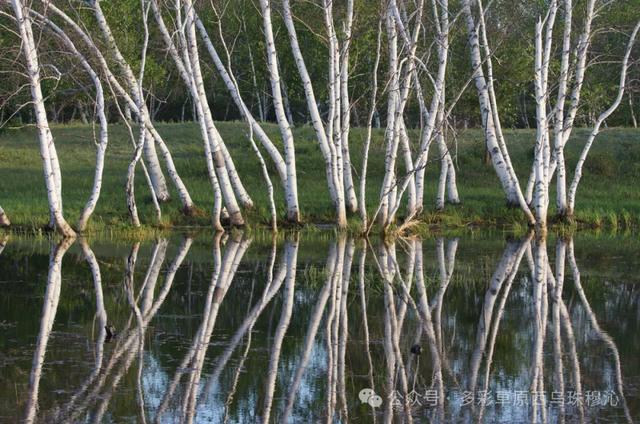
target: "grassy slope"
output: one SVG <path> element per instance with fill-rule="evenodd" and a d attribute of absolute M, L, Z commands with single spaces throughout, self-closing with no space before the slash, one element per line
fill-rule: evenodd
<path fill-rule="evenodd" d="M 577 205 L 577 219 L 591 224 L 625 226 L 640 220 L 640 199 L 637 194 L 640 177 L 640 131 L 632 129 L 610 129 L 600 135 L 592 150 L 578 194 Z M 439 166 L 431 163 L 427 173 L 425 222 L 454 227 L 475 223 L 487 225 L 520 224 L 524 222 L 520 211 L 505 209 L 503 196 L 492 168 L 482 162 L 483 148 L 480 130 L 470 130 L 460 133 L 457 148 L 458 186 L 463 204 L 439 213 L 431 212 Z M 15 225 L 30 228 L 40 228 L 47 220 L 47 204 L 35 129 L 8 130 L 0 134 L 0 202 Z M 177 196 L 173 191 L 173 200 L 162 208 L 166 225 L 206 225 L 212 199 L 202 152 L 202 143 L 197 125 L 191 124 L 159 124 L 158 128 L 170 146 L 177 167 L 195 202 L 204 212 L 200 218 L 184 218 L 179 214 Z M 74 223 L 89 195 L 93 177 L 94 154 L 92 128 L 85 126 L 61 126 L 53 129 L 63 170 L 63 195 L 66 217 Z M 330 222 L 334 214 L 327 193 L 323 162 L 311 128 L 301 127 L 295 130 L 299 193 L 303 217 L 306 222 Z M 126 226 L 128 219 L 123 186 L 127 167 L 132 151 L 126 127 L 114 124 L 110 129 L 110 143 L 107 156 L 102 195 L 92 221 L 93 229 L 105 226 Z M 246 138 L 246 126 L 241 123 L 226 122 L 218 124 L 245 184 L 258 208 L 247 216 L 251 223 L 264 223 L 268 216 L 267 194 L 258 164 Z M 530 167 L 534 131 L 518 130 L 505 133 L 514 164 L 524 186 Z M 371 208 L 377 199 L 382 176 L 383 161 L 382 132 L 377 132 L 370 156 L 369 181 L 367 191 L 368 203 Z M 150 224 L 153 216 L 148 191 L 139 171 L 136 190 L 141 219 Z M 578 129 L 568 145 L 566 155 L 571 170 L 587 135 L 587 130 Z M 351 152 L 357 178 L 361 161 L 361 147 L 365 132 L 361 129 L 352 129 Z M 282 192 L 273 168 L 272 177 L 276 190 L 279 212 L 284 213 Z M 278 134 L 276 126 L 267 125 L 267 131 L 276 139 Z M 432 149 L 433 159 L 438 152 Z"/>

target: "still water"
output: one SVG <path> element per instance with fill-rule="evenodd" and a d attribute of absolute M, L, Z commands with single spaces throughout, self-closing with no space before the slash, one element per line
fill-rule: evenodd
<path fill-rule="evenodd" d="M 439 422 L 549 422 L 637 422 L 640 416 L 640 243 L 635 237 L 579 235 L 574 240 L 550 238 L 545 241 L 494 234 L 370 244 L 348 238 L 320 239 L 292 235 L 276 241 L 239 234 L 215 238 L 177 236 L 152 242 L 131 244 L 95 240 L 56 244 L 46 240 L 0 238 L 0 422 L 183 422 L 246 423 L 269 422 Z"/>

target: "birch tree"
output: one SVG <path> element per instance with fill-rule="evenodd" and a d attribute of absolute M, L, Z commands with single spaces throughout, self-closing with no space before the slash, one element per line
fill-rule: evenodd
<path fill-rule="evenodd" d="M 463 0 L 463 9 L 467 22 L 467 29 L 471 59 L 481 110 L 482 121 L 488 149 L 510 204 L 515 198 L 530 222 L 543 232 L 546 231 L 549 202 L 549 187 L 554 174 L 556 178 L 556 206 L 559 217 L 572 217 L 575 204 L 575 193 L 582 174 L 582 167 L 602 124 L 619 105 L 624 94 L 630 55 L 640 26 L 640 22 L 635 26 L 625 50 L 617 95 L 611 106 L 598 117 L 579 158 L 571 185 L 567 193 L 567 173 L 564 155 L 564 149 L 574 127 L 585 78 L 590 43 L 594 35 L 593 22 L 601 6 L 597 0 L 588 0 L 581 20 L 583 27 L 576 43 L 572 42 L 575 8 L 571 0 L 551 0 L 538 17 L 535 25 L 533 77 L 536 108 L 536 135 L 532 167 L 525 194 L 523 194 L 511 163 L 502 131 L 494 87 L 491 54 L 486 33 L 485 13 L 481 0 L 473 1 L 479 9 L 478 26 L 471 10 L 472 0 Z M 551 81 L 551 65 L 554 50 L 554 29 L 561 11 L 563 17 L 558 80 Z M 480 47 L 478 31 L 482 37 L 483 48 Z M 555 105 L 551 102 L 555 96 Z"/>
<path fill-rule="evenodd" d="M 32 28 L 32 22 L 27 9 L 20 0 L 12 0 L 11 3 L 19 31 L 22 43 L 22 50 L 27 67 L 27 72 L 38 132 L 40 147 L 40 152 L 43 163 L 44 176 L 50 212 L 55 229 L 66 237 L 71 237 L 76 234 L 65 219 L 62 212 L 62 191 L 60 168 L 53 136 L 50 129 L 45 107 L 40 80 L 40 67 L 37 50 Z"/>
<path fill-rule="evenodd" d="M 297 32 L 289 0 L 283 0 L 283 17 L 297 70 L 303 84 L 307 108 L 325 164 L 325 170 L 329 191 L 336 213 L 336 223 L 339 228 L 345 227 L 347 222 L 347 197 L 351 211 L 355 211 L 357 207 L 353 186 L 352 176 L 345 178 L 345 173 L 351 173 L 350 161 L 343 153 L 349 150 L 349 121 L 348 115 L 350 106 L 348 98 L 348 54 L 350 46 L 350 38 L 340 41 L 337 34 L 332 1 L 322 0 L 321 7 L 323 13 L 325 29 L 327 33 L 329 110 L 326 122 L 322 121 L 315 93 L 303 54 L 299 44 Z M 268 46 L 270 37 L 273 44 L 272 27 L 270 17 L 270 0 L 260 0 L 263 14 Z M 347 0 L 346 8 L 347 12 L 343 23 L 346 35 L 350 35 L 353 22 L 353 0 Z M 272 73 L 272 80 L 279 75 Z M 275 57 L 275 45 L 273 49 Z"/>
<path fill-rule="evenodd" d="M 166 164 L 168 172 L 178 192 L 182 207 L 182 212 L 187 215 L 191 215 L 194 211 L 194 204 L 182 180 L 178 174 L 170 152 L 165 142 L 156 129 L 152 121 L 151 116 L 145 103 L 138 103 L 140 86 L 128 65 L 124 62 L 130 71 L 125 73 L 132 78 L 127 78 L 126 89 L 120 82 L 110 67 L 104 54 L 85 30 L 83 26 L 70 17 L 62 10 L 51 3 L 46 3 L 47 11 L 58 17 L 82 40 L 84 45 L 88 48 L 97 61 L 104 76 L 107 80 L 111 89 L 124 100 L 126 104 L 137 117 L 140 123 L 153 139 L 160 149 Z"/>
<path fill-rule="evenodd" d="M 577 188 L 581 179 L 584 165 L 591 147 L 596 137 L 599 133 L 602 125 L 609 116 L 617 109 L 621 102 L 627 83 L 627 73 L 629 69 L 630 55 L 640 29 L 640 21 L 637 22 L 629 39 L 622 63 L 622 68 L 620 74 L 617 96 L 608 109 L 607 109 L 599 115 L 593 128 L 581 153 L 575 168 L 573 178 L 567 196 L 566 209 L 564 206 L 564 197 L 560 196 L 566 192 L 558 188 L 558 197 L 557 202 L 559 215 L 573 216 L 575 208 Z M 557 159 L 557 163 L 560 164 L 560 159 Z"/>
<path fill-rule="evenodd" d="M 535 219 L 526 202 L 511 162 L 503 135 L 499 117 L 493 81 L 492 60 L 486 41 L 481 51 L 478 29 L 483 34 L 483 42 L 486 38 L 484 19 L 484 11 L 480 0 L 462 0 L 462 10 L 465 17 L 473 77 L 477 92 L 480 106 L 481 118 L 487 151 L 506 197 L 507 205 L 513 207 L 519 205 L 527 217 L 528 221 L 533 224 Z M 477 23 L 471 8 L 472 3 L 477 3 L 480 13 L 479 23 Z M 487 73 L 487 77 L 482 64 L 486 64 Z"/>
<path fill-rule="evenodd" d="M 214 225 L 220 229 L 221 197 L 223 199 L 233 225 L 243 225 L 244 221 L 236 198 L 232 181 L 240 181 L 231 158 L 225 159 L 226 147 L 214 123 L 207 99 L 201 68 L 196 33 L 196 14 L 192 3 L 188 0 L 176 2 L 173 17 L 174 29 L 170 32 L 166 25 L 156 0 L 152 0 L 151 5 L 154 16 L 170 54 L 185 84 L 190 91 L 192 99 L 195 105 L 203 139 L 208 173 L 214 192 L 215 203 L 213 217 Z M 241 183 L 235 183 L 236 188 L 245 200 L 245 205 L 253 205 Z M 177 34 L 175 43 L 171 34 Z"/>
<path fill-rule="evenodd" d="M 111 55 L 115 61 L 125 79 L 125 81 L 133 98 L 137 105 L 138 109 L 146 109 L 146 105 L 141 83 L 137 81 L 129 64 L 125 59 L 120 50 L 113 35 L 110 27 L 103 13 L 99 2 L 94 0 L 90 3 L 101 34 Z M 157 154 L 154 141 L 148 138 L 143 145 L 144 156 L 148 164 L 148 169 L 158 201 L 164 202 L 169 200 L 169 194 L 165 178 L 163 174 Z"/>
<path fill-rule="evenodd" d="M 285 150 L 285 154 L 290 156 L 287 163 L 273 142 L 252 114 L 241 95 L 236 78 L 230 64 L 231 57 L 222 33 L 222 28 L 220 22 L 218 28 L 219 38 L 227 58 L 227 64 L 223 63 L 217 49 L 214 45 L 206 28 L 200 18 L 196 16 L 197 29 L 210 57 L 214 64 L 231 97 L 244 119 L 249 125 L 251 130 L 270 157 L 278 173 L 281 184 L 285 191 L 285 198 L 288 222 L 300 223 L 300 210 L 297 193 L 297 184 L 288 178 L 291 173 L 297 179 L 296 169 L 286 165 L 295 162 L 295 150 L 290 146 Z M 254 83 L 254 88 L 258 89 L 255 80 L 255 68 L 253 64 L 253 56 L 250 52 L 250 58 Z M 264 121 L 264 113 L 262 106 L 261 94 L 257 93 L 257 98 L 261 103 L 260 108 L 261 112 L 260 121 Z"/>
<path fill-rule="evenodd" d="M 126 92 L 121 85 L 121 89 L 127 93 L 127 102 L 133 112 L 137 114 L 140 121 L 147 129 L 160 150 L 165 161 L 168 173 L 179 195 L 184 214 L 192 214 L 194 206 L 193 202 L 175 167 L 169 148 L 154 128 L 151 122 L 151 115 L 146 104 L 142 90 L 141 85 L 120 50 L 100 5 L 98 1 L 93 1 L 90 5 L 101 35 L 105 42 L 108 53 L 115 61 L 125 82 Z M 152 158 L 149 171 L 159 201 L 165 201 L 169 197 L 162 195 L 166 190 L 162 185 L 159 170 L 154 170 L 159 164 Z M 155 144 L 151 145 L 151 139 L 146 139 L 144 145 L 147 158 L 154 156 Z M 49 8 L 59 15 L 63 12 L 51 4 L 47 4 Z M 65 21 L 69 23 L 70 19 L 67 15 Z M 81 28 L 75 24 L 76 30 Z M 114 74 L 111 78 L 116 79 Z"/>
<path fill-rule="evenodd" d="M 73 42 L 61 28 L 51 21 L 33 11 L 30 12 L 46 23 L 48 28 L 56 35 L 67 49 L 80 63 L 82 67 L 89 77 L 94 85 L 96 94 L 95 103 L 95 108 L 99 123 L 98 141 L 96 143 L 96 154 L 94 180 L 91 195 L 82 212 L 76 229 L 81 232 L 85 230 L 88 222 L 96 206 L 100 196 L 101 191 L 105 157 L 108 141 L 108 123 L 105 112 L 105 101 L 104 92 L 100 78 L 83 54 L 78 50 Z"/>
<path fill-rule="evenodd" d="M 435 24 L 434 41 L 437 51 L 437 67 L 432 73 L 417 55 L 419 40 L 427 35 L 421 35 L 425 10 L 424 1 L 415 2 L 415 10 L 408 11 L 406 2 L 393 0 L 388 3 L 385 13 L 388 61 L 387 104 L 387 125 L 385 133 L 385 173 L 376 214 L 379 222 L 386 229 L 395 221 L 403 200 L 403 194 L 407 192 L 407 215 L 403 226 L 409 225 L 413 219 L 424 207 L 424 181 L 425 169 L 428 163 L 430 146 L 434 140 L 439 144 L 441 170 L 436 200 L 436 209 L 443 209 L 446 193 L 449 203 L 459 203 L 453 160 L 445 141 L 444 132 L 449 111 L 445 109 L 445 79 L 448 62 L 450 25 L 449 20 L 449 6 L 447 1 L 432 2 L 432 11 Z M 412 155 L 411 142 L 404 115 L 409 96 L 415 92 L 420 110 L 421 129 L 415 155 Z M 419 68 L 426 73 L 433 86 L 433 93 L 430 100 L 426 98 L 420 79 Z M 401 179 L 397 174 L 397 157 L 399 149 L 403 159 L 406 175 Z"/>

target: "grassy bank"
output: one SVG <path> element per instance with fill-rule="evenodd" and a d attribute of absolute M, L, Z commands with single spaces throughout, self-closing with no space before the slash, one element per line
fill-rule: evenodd
<path fill-rule="evenodd" d="M 640 178 L 640 131 L 632 129 L 610 129 L 600 135 L 592 149 L 578 193 L 576 216 L 579 226 L 616 229 L 631 229 L 640 223 L 640 198 L 637 191 Z M 471 227 L 494 227 L 524 228 L 526 223 L 521 212 L 506 209 L 503 195 L 492 167 L 483 162 L 484 150 L 481 131 L 468 130 L 460 133 L 455 148 L 459 191 L 463 203 L 438 212 L 432 210 L 439 170 L 439 164 L 430 164 L 426 177 L 425 210 L 419 232 L 435 228 L 457 229 Z M 47 203 L 35 128 L 5 129 L 0 135 L 0 203 L 16 227 L 24 232 L 38 232 L 48 220 Z M 199 128 L 195 123 L 181 124 L 159 124 L 158 128 L 170 147 L 177 167 L 196 204 L 203 211 L 200 217 L 185 217 L 180 214 L 177 194 L 172 190 L 173 200 L 163 206 L 163 227 L 207 226 L 213 198 L 206 174 Z M 93 130 L 90 126 L 68 125 L 53 128 L 63 173 L 63 199 L 66 217 L 74 224 L 90 194 L 94 162 Z M 125 126 L 111 125 L 101 198 L 88 230 L 129 233 L 134 236 L 142 230 L 130 229 L 125 199 L 124 186 L 126 169 L 133 152 Z M 299 192 L 303 220 L 310 224 L 327 224 L 332 222 L 333 212 L 327 189 L 322 158 L 310 127 L 295 128 Z M 234 122 L 223 122 L 218 124 L 243 180 L 256 205 L 256 210 L 246 212 L 249 224 L 255 228 L 269 221 L 267 193 L 258 163 L 246 138 L 246 125 Z M 522 182 L 526 183 L 533 153 L 534 130 L 514 130 L 505 132 L 512 160 Z M 383 132 L 377 131 L 371 151 L 367 195 L 369 207 L 374 209 L 383 175 Z M 140 217 L 146 225 L 142 231 L 156 231 L 149 192 L 139 171 L 136 189 Z M 566 149 L 567 164 L 572 169 L 587 136 L 587 129 L 576 129 Z M 361 161 L 361 147 L 366 133 L 361 129 L 352 129 L 351 154 L 358 177 Z M 275 170 L 271 168 L 279 213 L 284 216 L 284 201 Z M 265 129 L 277 140 L 277 127 L 268 124 Z M 357 229 L 359 219 L 352 217 L 350 226 Z"/>

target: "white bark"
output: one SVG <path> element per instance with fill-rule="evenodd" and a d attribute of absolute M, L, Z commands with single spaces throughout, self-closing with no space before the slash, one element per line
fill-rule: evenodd
<path fill-rule="evenodd" d="M 367 122 L 367 130 L 365 142 L 363 147 L 362 160 L 362 167 L 360 177 L 360 186 L 359 209 L 362 222 L 365 233 L 368 233 L 368 219 L 366 205 L 366 189 L 369 151 L 372 137 L 372 131 L 373 121 L 376 109 L 378 89 L 378 70 L 380 61 L 382 30 L 382 18 L 378 22 L 376 53 L 372 73 L 372 84 L 370 106 Z"/>
<path fill-rule="evenodd" d="M 342 172 L 343 164 L 341 159 L 342 153 L 341 142 L 336 146 L 334 138 L 334 131 L 336 115 L 340 113 L 340 108 L 336 111 L 339 94 L 339 82 L 336 78 L 338 73 L 337 66 L 339 66 L 337 42 L 333 28 L 332 3 L 324 0 L 323 7 L 325 19 L 325 24 L 330 42 L 329 51 L 329 79 L 331 83 L 329 88 L 330 102 L 330 113 L 325 127 L 322 122 L 312 83 L 307 68 L 298 40 L 297 32 L 294 23 L 289 0 L 283 0 L 283 17 L 288 34 L 293 55 L 299 75 L 302 81 L 308 110 L 320 149 L 324 159 L 329 192 L 336 211 L 336 224 L 340 227 L 346 226 L 346 212 L 344 192 L 344 182 Z"/>
<path fill-rule="evenodd" d="M 44 175 L 50 211 L 56 229 L 65 237 L 73 236 L 76 234 L 63 217 L 61 199 L 61 180 L 55 145 L 46 114 L 43 95 L 40 84 L 40 74 L 37 50 L 32 30 L 31 20 L 26 7 L 22 4 L 21 0 L 13 0 L 11 1 L 22 42 L 22 48 L 25 58 L 37 126 L 40 145 L 40 151 L 43 162 Z"/>
<path fill-rule="evenodd" d="M 271 0 L 260 0 L 263 22 L 263 28 L 266 44 L 267 62 L 271 87 L 274 110 L 283 142 L 287 177 L 286 180 L 286 196 L 291 199 L 287 200 L 289 206 L 287 213 L 287 219 L 293 222 L 300 222 L 300 211 L 290 205 L 298 205 L 297 180 L 293 135 L 290 124 L 285 113 L 282 95 L 282 88 L 278 66 L 278 62 L 271 18 Z M 289 2 L 285 1 L 283 6 L 285 10 L 285 22 Z"/>
<path fill-rule="evenodd" d="M 164 141 L 159 135 L 151 123 L 151 115 L 149 112 L 139 84 L 129 65 L 121 53 L 114 38 L 109 25 L 101 9 L 99 2 L 92 2 L 92 8 L 93 12 L 103 37 L 111 53 L 114 57 L 122 73 L 128 87 L 129 92 L 134 105 L 130 105 L 133 111 L 137 109 L 137 114 L 144 125 L 147 126 L 150 132 L 161 151 L 167 167 L 167 171 L 175 186 L 179 194 L 183 208 L 184 214 L 191 214 L 193 209 L 193 202 L 185 186 L 177 172 L 170 152 Z M 154 187 L 156 190 L 156 194 L 162 201 L 162 187 L 157 188 L 155 180 Z M 155 145 L 147 146 L 152 143 L 145 143 L 145 147 L 151 150 L 155 149 Z M 154 171 L 151 171 L 152 181 L 154 180 Z M 156 165 L 149 163 L 152 167 Z M 53 9 L 53 5 L 48 6 Z"/>
<path fill-rule="evenodd" d="M 213 121 L 211 112 L 208 106 L 201 69 L 195 29 L 195 13 L 193 9 L 193 5 L 190 0 L 185 0 L 183 5 L 185 14 L 184 30 L 190 68 L 196 106 L 200 119 L 200 126 L 204 126 L 203 135 L 207 160 L 212 155 L 219 184 L 226 208 L 230 216 L 231 224 L 240 226 L 244 225 L 244 220 L 240 211 L 230 179 L 222 147 L 223 141 Z"/>
<path fill-rule="evenodd" d="M 286 166 L 283 158 L 275 145 L 252 115 L 241 96 L 237 86 L 231 69 L 225 66 L 210 38 L 208 33 L 201 20 L 196 16 L 197 20 L 196 22 L 198 31 L 211 58 L 233 100 L 244 118 L 251 125 L 255 135 L 269 154 L 279 174 L 284 187 L 286 187 Z M 263 116 L 260 120 L 264 121 Z"/>
<path fill-rule="evenodd" d="M 138 88 L 138 90 L 125 90 L 111 70 L 101 51 L 80 25 L 72 19 L 63 11 L 51 3 L 47 3 L 47 10 L 52 12 L 61 18 L 64 22 L 70 26 L 96 57 L 102 71 L 107 78 L 110 87 L 114 92 L 125 100 L 126 104 L 137 117 L 140 122 L 147 130 L 160 149 L 164 159 L 170 176 L 178 192 L 181 202 L 183 213 L 189 215 L 193 213 L 194 205 L 192 200 L 185 186 L 178 174 L 170 152 L 164 141 L 153 125 L 149 112 L 144 102 L 140 109 L 136 100 L 139 96 L 139 87 L 133 74 L 130 74 L 133 79 L 133 86 Z M 128 81 L 126 85 L 131 86 L 131 81 Z"/>
<path fill-rule="evenodd" d="M 42 16 L 53 31 L 62 41 L 69 50 L 80 62 L 82 66 L 89 76 L 93 83 L 96 91 L 95 110 L 98 117 L 100 128 L 96 145 L 96 156 L 93 187 L 91 195 L 81 214 L 77 228 L 80 232 L 84 231 L 89 220 L 96 206 L 100 196 L 102 184 L 102 178 L 104 166 L 104 162 L 108 141 L 108 123 L 105 112 L 105 103 L 103 87 L 100 78 L 89 63 L 82 53 L 78 51 L 75 45 L 62 29 L 49 20 Z"/>
<path fill-rule="evenodd" d="M 571 49 L 572 9 L 572 0 L 564 0 L 564 26 L 560 73 L 558 80 L 558 88 L 556 104 L 554 111 L 554 126 L 553 130 L 554 140 L 554 157 L 556 165 L 556 206 L 558 211 L 565 211 L 567 207 L 566 186 L 566 171 L 564 155 L 564 110 L 567 93 L 569 74 L 569 64 Z"/>
<path fill-rule="evenodd" d="M 146 105 L 140 81 L 136 79 L 128 63 L 121 53 L 111 31 L 111 29 L 103 13 L 98 1 L 92 2 L 94 15 L 101 33 L 108 47 L 123 75 L 128 86 L 130 92 L 139 110 L 146 109 Z M 169 200 L 169 194 L 166 182 L 156 150 L 155 143 L 150 140 L 144 144 L 143 151 L 144 155 L 157 198 L 159 202 L 164 202 Z M 146 52 L 146 44 L 143 50 L 143 57 Z"/>
<path fill-rule="evenodd" d="M 273 186 L 266 164 L 260 151 L 254 140 L 252 128 L 250 125 L 250 132 L 249 139 L 253 150 L 258 158 L 261 168 L 264 179 L 267 187 L 271 217 L 271 228 L 274 233 L 278 231 L 277 222 L 277 212 L 275 203 L 274 198 L 274 191 Z"/>
<path fill-rule="evenodd" d="M 340 74 L 341 120 L 341 127 L 342 133 L 340 134 L 342 151 L 345 200 L 347 209 L 352 213 L 357 212 L 358 207 L 353 178 L 349 147 L 349 138 L 350 124 L 351 106 L 349 98 L 349 65 L 350 51 L 354 13 L 354 0 L 347 0 L 347 15 L 344 26 L 344 38 L 343 47 L 341 53 Z"/>
<path fill-rule="evenodd" d="M 574 175 L 568 194 L 568 213 L 572 214 L 575 207 L 575 199 L 577 190 L 582 174 L 582 169 L 595 138 L 599 134 L 601 125 L 617 108 L 620 104 L 622 100 L 626 86 L 626 79 L 629 66 L 629 61 L 630 55 L 640 28 L 640 20 L 635 26 L 627 45 L 622 65 L 617 96 L 609 108 L 599 115 L 593 128 L 582 151 L 575 168 Z"/>
<path fill-rule="evenodd" d="M 399 137 L 395 132 L 399 132 L 399 120 L 397 119 L 400 100 L 400 92 L 398 49 L 398 38 L 396 24 L 393 16 L 392 3 L 391 1 L 387 9 L 385 20 L 387 37 L 388 73 L 387 127 L 385 133 L 385 142 L 386 146 L 385 157 L 385 172 L 380 193 L 380 199 L 378 219 L 381 225 L 387 227 L 391 222 L 389 209 L 394 206 L 392 204 L 392 193 L 396 183 L 396 176 L 395 172 L 397 152 Z"/>
<path fill-rule="evenodd" d="M 482 66 L 483 62 L 475 20 L 471 11 L 471 0 L 463 0 L 462 7 L 466 20 L 471 62 L 473 70 L 473 76 L 479 99 L 483 127 L 485 135 L 486 146 L 492 160 L 492 164 L 504 190 L 509 205 L 519 205 L 527 217 L 530 223 L 534 223 L 535 219 L 527 205 L 512 167 L 507 159 L 508 153 L 505 146 L 501 148 L 498 134 L 502 132 L 499 126 L 499 121 L 496 121 L 497 112 L 492 105 L 490 90 L 490 86 L 485 78 Z M 492 61 L 490 57 L 484 57 L 488 64 Z"/>
<path fill-rule="evenodd" d="M 9 227 L 11 224 L 9 218 L 1 206 L 0 208 L 0 228 L 3 227 Z"/>
<path fill-rule="evenodd" d="M 230 65 L 225 66 L 210 38 L 206 29 L 200 19 L 197 17 L 197 27 L 201 37 L 205 44 L 206 48 L 230 94 L 237 107 L 271 158 L 279 174 L 281 183 L 285 191 L 285 201 L 287 205 L 287 216 L 292 217 L 299 216 L 299 208 L 297 195 L 292 195 L 287 192 L 288 188 L 287 178 L 287 167 L 285 161 L 275 145 L 254 117 L 242 98 L 234 75 Z M 253 57 L 251 51 L 249 51 L 254 85 L 257 89 L 257 84 L 255 80 L 255 69 L 253 63 Z M 259 107 L 263 115 L 261 97 L 258 92 Z M 225 43 L 224 47 L 228 57 L 229 57 L 228 51 Z M 260 120 L 264 122 L 264 116 L 261 115 Z"/>

